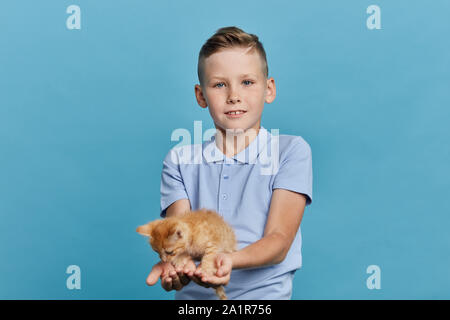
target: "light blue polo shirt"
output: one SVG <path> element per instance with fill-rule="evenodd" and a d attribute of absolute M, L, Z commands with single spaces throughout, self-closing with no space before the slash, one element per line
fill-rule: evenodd
<path fill-rule="evenodd" d="M 279 188 L 301 193 L 307 196 L 307 206 L 312 202 L 312 159 L 310 146 L 302 137 L 298 136 L 273 134 L 261 126 L 257 136 L 246 149 L 231 158 L 225 156 L 215 145 L 215 135 L 207 142 L 172 148 L 164 159 L 161 182 L 161 216 L 164 217 L 167 207 L 177 200 L 186 198 L 190 200 L 192 210 L 203 208 L 215 210 L 232 226 L 236 234 L 239 249 L 251 244 L 262 238 L 269 210 L 273 190 Z M 280 264 L 265 267 L 233 270 L 229 284 L 224 288 L 229 299 L 291 299 L 294 271 L 302 266 L 301 243 L 301 230 L 299 229 L 286 257 Z M 205 288 L 191 282 L 175 295 L 175 299 L 217 299 L 212 288 Z"/>

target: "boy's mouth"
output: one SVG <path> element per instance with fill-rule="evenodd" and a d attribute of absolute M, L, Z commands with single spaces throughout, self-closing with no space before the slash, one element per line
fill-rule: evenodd
<path fill-rule="evenodd" d="M 233 118 L 238 118 L 245 114 L 247 112 L 244 110 L 234 110 L 236 111 L 231 111 L 224 113 L 228 116 L 226 117 Z"/>

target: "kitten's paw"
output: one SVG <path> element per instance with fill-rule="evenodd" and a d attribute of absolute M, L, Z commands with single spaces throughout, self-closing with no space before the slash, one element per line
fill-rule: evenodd
<path fill-rule="evenodd" d="M 186 266 L 187 258 L 185 257 L 182 256 L 178 257 L 172 261 L 172 264 L 177 272 L 184 269 L 185 264 Z"/>
<path fill-rule="evenodd" d="M 185 265 L 183 269 L 183 272 L 186 274 L 191 275 L 189 276 L 193 275 L 196 270 L 196 266 L 194 262 L 195 261 L 189 260 Z"/>

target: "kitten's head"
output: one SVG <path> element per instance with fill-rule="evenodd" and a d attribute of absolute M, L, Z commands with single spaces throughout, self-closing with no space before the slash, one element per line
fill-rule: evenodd
<path fill-rule="evenodd" d="M 159 254 L 160 258 L 163 262 L 171 262 L 179 255 L 185 252 L 189 241 L 190 235 L 188 226 L 175 217 L 173 218 L 160 219 L 138 227 L 136 231 L 141 234 L 149 237 L 150 244 L 154 250 Z"/>

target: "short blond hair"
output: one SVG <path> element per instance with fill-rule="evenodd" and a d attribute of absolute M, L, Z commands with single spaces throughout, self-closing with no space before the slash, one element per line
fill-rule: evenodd
<path fill-rule="evenodd" d="M 198 63 L 198 77 L 201 85 L 203 85 L 204 59 L 219 51 L 228 48 L 240 47 L 247 48 L 253 48 L 250 50 L 256 50 L 259 54 L 263 62 L 263 73 L 267 79 L 268 75 L 268 65 L 265 51 L 263 46 L 256 35 L 247 33 L 240 29 L 234 26 L 217 29 L 215 34 L 206 41 L 199 52 Z"/>

